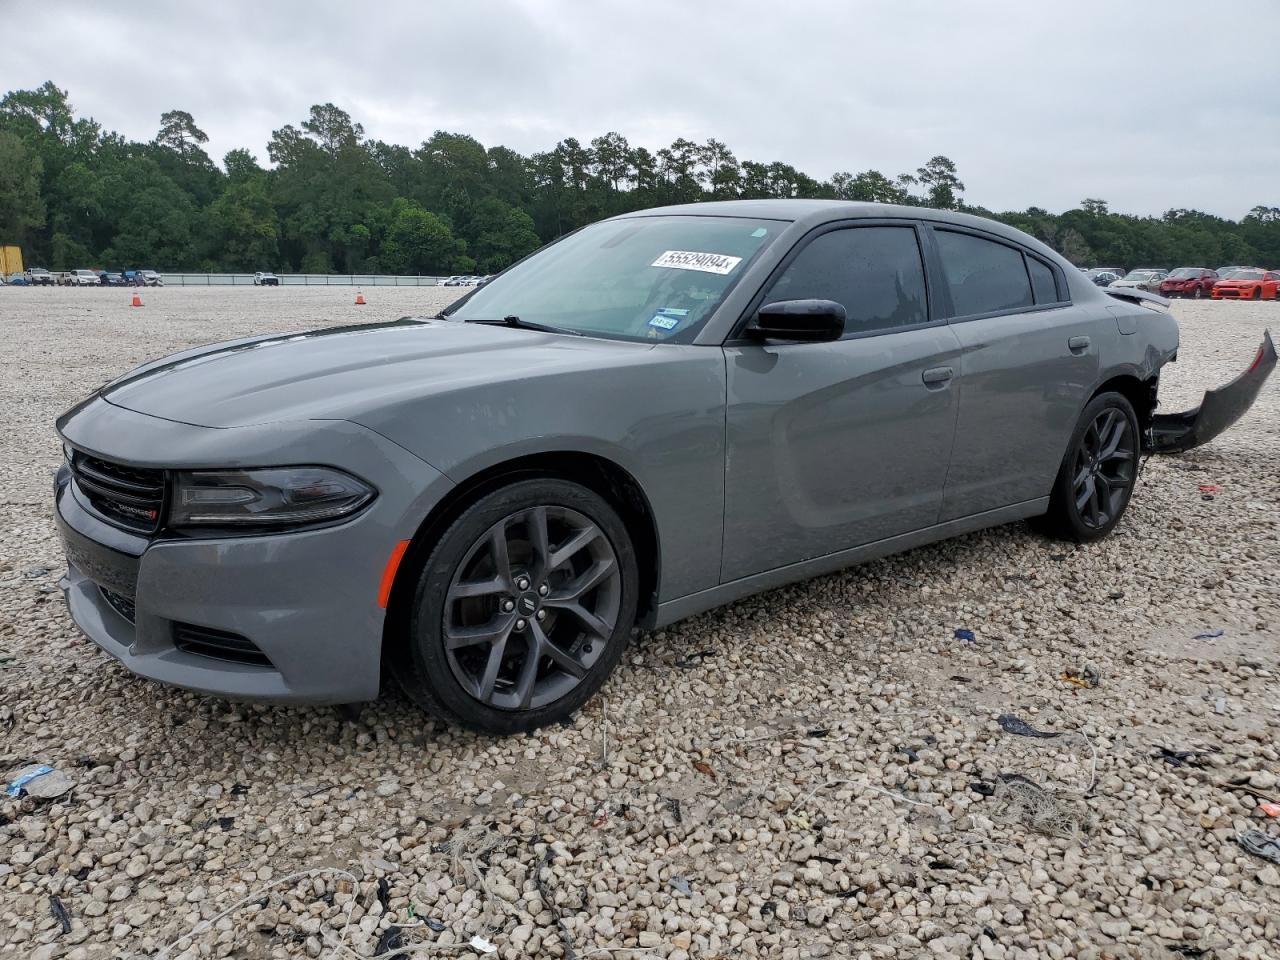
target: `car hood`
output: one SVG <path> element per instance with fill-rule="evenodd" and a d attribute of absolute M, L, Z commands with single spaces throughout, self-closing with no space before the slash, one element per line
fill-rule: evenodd
<path fill-rule="evenodd" d="M 146 364 L 101 388 L 100 394 L 106 402 L 141 413 L 200 426 L 226 428 L 289 420 L 344 419 L 360 422 L 360 416 L 406 399 L 542 374 L 550 375 L 629 362 L 654 350 L 654 345 L 531 331 L 501 326 L 409 318 L 394 322 L 325 329 L 307 333 L 253 338 L 199 348 Z"/>
<path fill-rule="evenodd" d="M 1217 281 L 1215 285 L 1227 287 L 1234 287 L 1249 286 L 1261 283 L 1261 279 L 1230 279 Z"/>

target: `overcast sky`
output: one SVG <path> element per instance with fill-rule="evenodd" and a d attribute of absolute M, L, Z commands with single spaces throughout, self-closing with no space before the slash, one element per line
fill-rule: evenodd
<path fill-rule="evenodd" d="M 1 0 L 12 16 L 24 9 L 45 22 L 48 42 L 7 42 L 0 66 L 2 89 L 32 88 L 49 79 L 68 91 L 75 108 L 133 139 L 150 139 L 164 110 L 186 109 L 208 134 L 213 158 L 244 145 L 264 162 L 271 130 L 304 119 L 311 104 L 331 101 L 351 113 L 370 137 L 415 146 L 441 128 L 526 152 L 548 149 L 566 135 L 584 141 L 612 129 L 653 150 L 678 138 L 724 140 L 741 160 L 784 161 L 822 180 L 839 170 L 911 171 L 939 152 L 955 160 L 970 202 L 1001 211 L 1039 205 L 1058 212 L 1086 197 L 1104 198 L 1117 210 L 1146 214 L 1188 206 L 1239 219 L 1255 204 L 1280 206 L 1280 4 L 1275 0 L 1234 0 L 1228 7 L 1186 0 L 1031 2 L 720 0 L 641 0 L 550 3 L 539 0 L 449 0 L 381 2 L 52 3 L 33 6 Z"/>

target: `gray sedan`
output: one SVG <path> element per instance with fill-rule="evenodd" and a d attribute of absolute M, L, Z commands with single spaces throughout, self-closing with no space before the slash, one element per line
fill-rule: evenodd
<path fill-rule="evenodd" d="M 1106 536 L 1126 512 L 1142 450 L 1181 450 L 1212 438 L 1248 407 L 1276 360 L 1268 340 L 1249 372 L 1186 414 L 1155 416 L 1157 378 L 1179 347 L 1176 321 L 1142 290 L 1101 291 L 1044 244 L 1001 224 L 953 212 L 820 201 L 743 201 L 648 210 L 588 226 L 520 262 L 433 318 L 242 340 L 190 351 L 145 365 L 109 384 L 58 420 L 67 459 L 56 480 L 57 517 L 70 566 L 64 584 L 72 616 L 90 638 L 140 676 L 238 698 L 339 703 L 374 698 L 386 673 L 431 713 L 489 732 L 523 731 L 570 715 L 606 681 L 635 626 L 654 628 L 767 588 L 992 525 L 1030 518 L 1048 533 L 1086 543 Z"/>

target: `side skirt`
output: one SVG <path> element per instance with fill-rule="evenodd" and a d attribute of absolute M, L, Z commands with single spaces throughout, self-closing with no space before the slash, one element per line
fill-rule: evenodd
<path fill-rule="evenodd" d="M 854 565 L 982 529 L 1014 522 L 1043 514 L 1048 508 L 1050 498 L 1044 497 L 957 519 L 820 557 L 791 564 L 659 604 L 654 615 L 643 627 L 655 629 L 756 593 L 825 574 Z"/>

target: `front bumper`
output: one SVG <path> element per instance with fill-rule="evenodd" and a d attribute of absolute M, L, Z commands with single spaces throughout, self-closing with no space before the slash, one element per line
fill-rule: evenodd
<path fill-rule="evenodd" d="M 1262 387 L 1277 364 L 1277 352 L 1269 331 L 1264 332 L 1263 340 L 1249 368 L 1224 386 L 1206 392 L 1200 406 L 1187 411 L 1154 416 L 1144 447 L 1148 453 L 1173 453 L 1182 452 L 1209 442 L 1234 424 L 1251 407 Z"/>
<path fill-rule="evenodd" d="M 62 584 L 73 620 L 90 639 L 137 675 L 194 690 L 238 699 L 322 703 L 360 702 L 378 696 L 384 611 L 378 602 L 380 579 L 395 543 L 411 536 L 427 509 L 450 485 L 440 474 L 396 445 L 356 425 L 337 421 L 310 425 L 311 442 L 287 440 L 285 425 L 271 425 L 279 446 L 277 463 L 323 462 L 349 470 L 373 483 L 380 495 L 366 511 L 345 524 L 309 531 L 229 538 L 149 537 L 121 530 L 96 514 L 66 469 L 55 480 L 56 520 L 66 551 L 69 569 Z M 87 406 L 93 414 L 80 423 L 74 415 L 60 425 L 65 437 L 78 447 L 143 467 L 137 448 L 148 445 L 173 462 L 193 466 L 193 452 L 215 442 L 255 458 L 253 428 L 214 430 L 152 418 L 98 401 Z M 117 451 L 102 443 L 106 423 L 134 449 Z M 305 453 L 288 449 L 298 443 L 311 448 Z"/>

